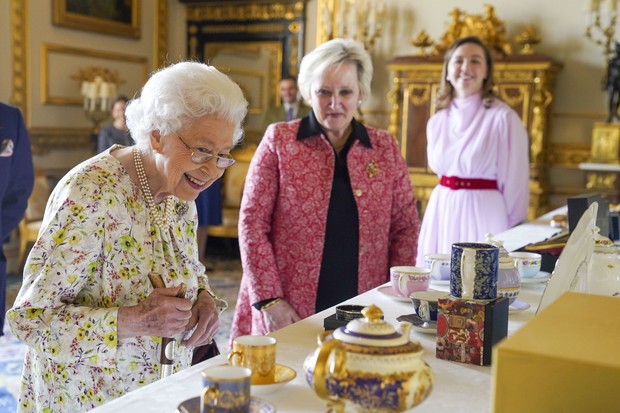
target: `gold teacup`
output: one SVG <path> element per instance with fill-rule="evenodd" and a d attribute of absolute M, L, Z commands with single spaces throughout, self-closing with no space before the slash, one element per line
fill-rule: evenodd
<path fill-rule="evenodd" d="M 275 382 L 276 362 L 276 339 L 268 336 L 252 335 L 246 335 L 234 338 L 232 351 L 228 357 L 229 362 L 234 366 L 246 367 L 252 371 L 251 384 L 271 384 Z"/>

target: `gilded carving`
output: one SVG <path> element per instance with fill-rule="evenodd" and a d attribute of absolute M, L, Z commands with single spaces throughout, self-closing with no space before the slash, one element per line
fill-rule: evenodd
<path fill-rule="evenodd" d="M 255 3 L 249 4 L 216 4 L 207 6 L 195 5 L 187 5 L 187 20 L 229 21 L 262 20 L 272 20 L 276 19 L 281 20 L 291 20 L 303 17 L 304 7 L 303 1 L 293 3 L 281 3 L 259 4 Z"/>
<path fill-rule="evenodd" d="M 458 8 L 453 9 L 450 14 L 451 20 L 439 43 L 434 47 L 434 54 L 443 54 L 452 43 L 456 40 L 463 37 L 474 35 L 478 36 L 492 50 L 505 55 L 512 53 L 512 48 L 506 37 L 506 32 L 505 23 L 497 17 L 494 7 L 490 5 L 484 5 L 484 15 L 466 14 Z"/>
<path fill-rule="evenodd" d="M 612 190 L 616 188 L 616 183 L 617 173 L 592 172 L 588 172 L 586 175 L 586 189 L 607 189 Z"/>
<path fill-rule="evenodd" d="M 429 84 L 411 84 L 406 87 L 405 92 L 405 96 L 413 105 L 418 106 L 422 106 L 426 104 L 429 100 L 430 96 L 431 88 Z"/>
<path fill-rule="evenodd" d="M 258 33 L 281 32 L 285 31 L 286 26 L 283 24 L 274 23 L 274 24 L 246 25 L 227 25 L 209 26 L 203 25 L 201 28 L 201 32 L 204 33 L 214 34 L 215 33 Z"/>

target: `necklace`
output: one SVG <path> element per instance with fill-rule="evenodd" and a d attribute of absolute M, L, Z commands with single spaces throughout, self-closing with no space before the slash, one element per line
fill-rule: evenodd
<path fill-rule="evenodd" d="M 172 197 L 167 197 L 166 199 L 163 213 L 156 205 L 150 188 L 141 158 L 137 148 L 134 147 L 132 151 L 136 171 L 142 191 L 146 199 L 147 205 L 156 225 L 161 229 L 163 229 L 169 225 L 172 207 Z"/>

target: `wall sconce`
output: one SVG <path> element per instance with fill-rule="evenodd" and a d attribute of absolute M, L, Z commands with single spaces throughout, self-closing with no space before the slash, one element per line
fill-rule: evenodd
<path fill-rule="evenodd" d="M 93 124 L 92 135 L 98 135 L 101 122 L 102 122 L 110 117 L 111 105 L 116 98 L 118 85 L 124 82 L 119 78 L 118 71 L 111 71 L 104 68 L 90 67 L 85 69 L 80 69 L 72 78 L 80 81 L 81 94 L 83 98 L 83 106 L 85 115 Z"/>
<path fill-rule="evenodd" d="M 318 38 L 319 44 L 337 37 L 348 38 L 353 39 L 363 44 L 366 50 L 370 52 L 373 48 L 376 41 L 382 34 L 382 26 L 386 13 L 385 0 L 320 0 L 319 9 L 323 12 L 319 23 Z"/>

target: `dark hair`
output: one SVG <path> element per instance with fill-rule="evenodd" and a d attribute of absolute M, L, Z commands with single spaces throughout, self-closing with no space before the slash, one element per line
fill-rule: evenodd
<path fill-rule="evenodd" d="M 464 44 L 475 44 L 481 47 L 483 51 L 487 66 L 487 76 L 484 80 L 482 85 L 481 92 L 484 108 L 490 107 L 494 98 L 493 86 L 493 61 L 488 48 L 478 37 L 474 36 L 459 38 L 448 48 L 444 56 L 444 61 L 441 78 L 440 87 L 436 99 L 436 104 L 437 110 L 447 107 L 454 97 L 454 88 L 451 83 L 447 80 L 447 68 L 451 58 L 457 48 Z"/>
<path fill-rule="evenodd" d="M 294 76 L 290 75 L 286 75 L 281 78 L 279 82 L 281 82 L 287 80 L 292 80 L 297 86 L 297 78 Z"/>
<path fill-rule="evenodd" d="M 127 96 L 123 95 L 118 95 L 115 100 L 114 99 L 113 105 L 119 102 L 123 102 L 126 103 L 130 100 L 129 99 Z"/>

